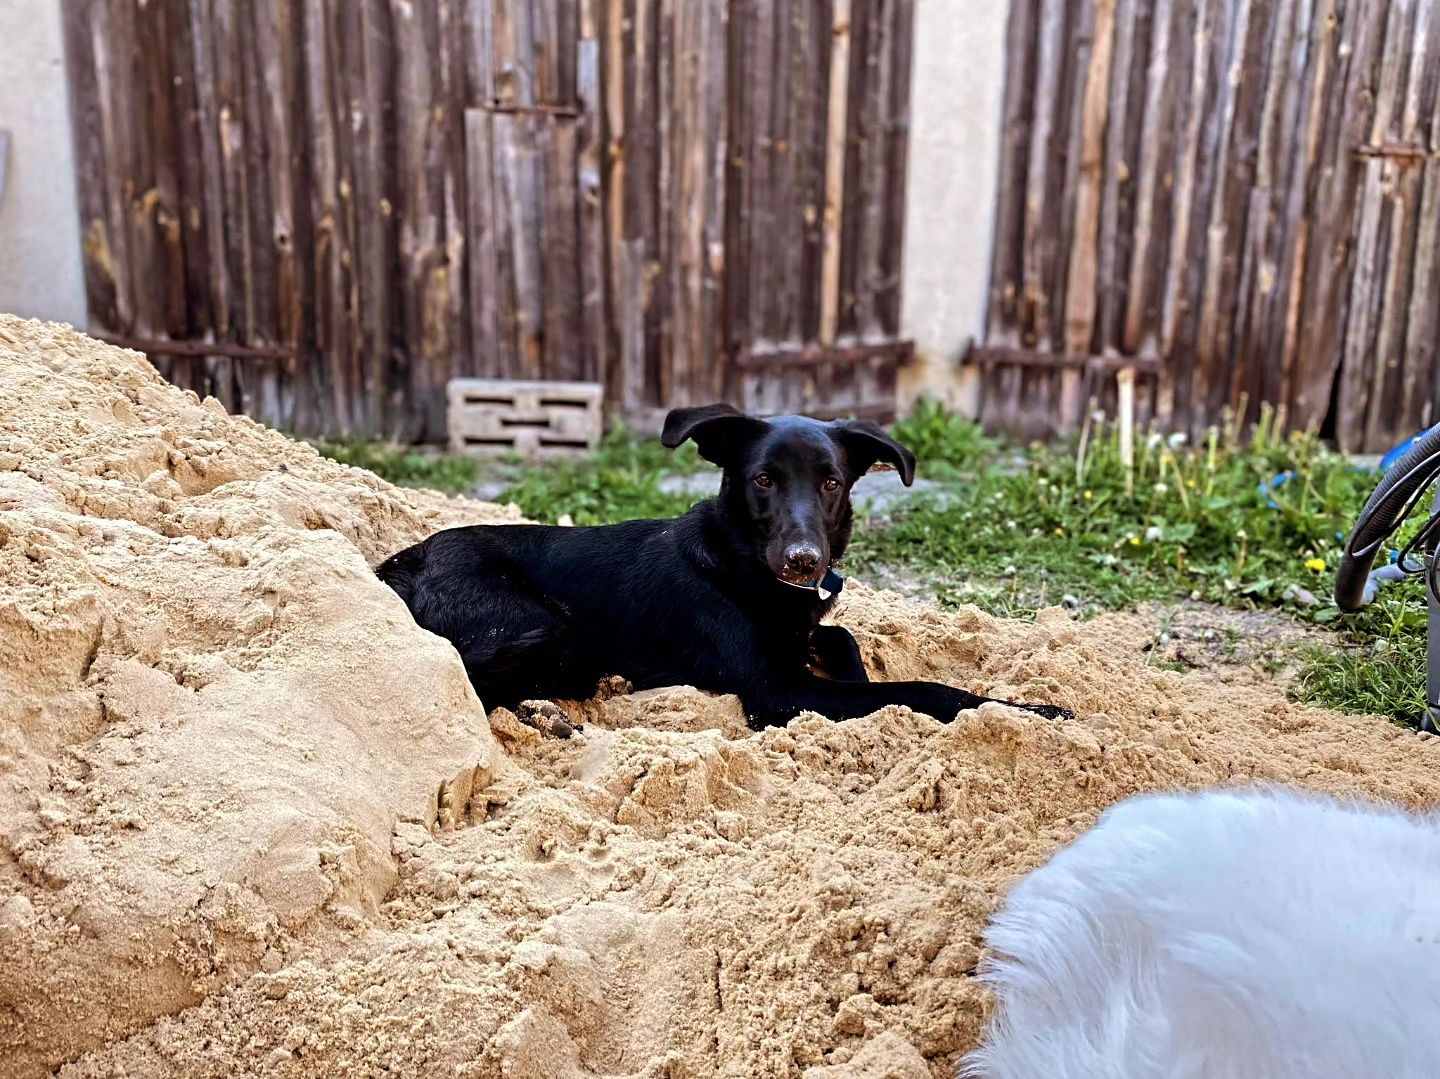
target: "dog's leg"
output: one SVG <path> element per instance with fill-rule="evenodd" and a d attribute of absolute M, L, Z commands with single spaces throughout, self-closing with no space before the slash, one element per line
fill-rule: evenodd
<path fill-rule="evenodd" d="M 1027 710 L 1048 719 L 1072 719 L 1074 714 L 1057 706 L 1001 701 L 940 684 L 922 681 L 872 682 L 863 683 L 831 681 L 806 672 L 802 676 L 769 683 L 764 691 L 741 694 L 747 712 L 755 726 L 782 725 L 803 711 L 814 711 L 835 720 L 865 716 L 887 705 L 902 705 L 947 723 L 953 720 L 958 712 L 991 702 Z"/>
<path fill-rule="evenodd" d="M 826 678 L 850 682 L 865 682 L 869 681 L 858 646 L 852 634 L 841 626 L 822 625 L 815 628 L 811 637 L 811 651 L 817 668 Z"/>

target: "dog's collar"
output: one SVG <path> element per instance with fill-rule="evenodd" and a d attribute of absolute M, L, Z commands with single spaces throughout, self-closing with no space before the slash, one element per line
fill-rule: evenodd
<path fill-rule="evenodd" d="M 831 567 L 819 582 L 799 584 L 786 581 L 781 582 L 792 587 L 816 591 L 822 601 L 828 600 L 842 591 L 844 578 Z"/>

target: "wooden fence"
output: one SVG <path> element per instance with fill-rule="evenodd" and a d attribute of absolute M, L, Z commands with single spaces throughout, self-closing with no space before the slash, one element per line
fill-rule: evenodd
<path fill-rule="evenodd" d="M 91 325 L 99 333 L 147 350 L 168 377 L 269 422 L 310 434 L 440 438 L 445 384 L 454 375 L 603 380 L 611 406 L 643 425 L 662 407 L 726 397 L 756 409 L 883 414 L 893 409 L 895 371 L 909 347 L 897 338 L 912 0 L 782 0 L 72 0 L 64 3 Z"/>
<path fill-rule="evenodd" d="M 1440 417 L 1440 257 L 1440 5 L 1424 0 L 1013 0 L 997 230 L 986 341 L 971 356 L 983 368 L 983 414 L 993 424 L 1036 433 L 1077 424 L 1089 399 L 1117 368 L 1135 367 L 1141 419 L 1196 432 L 1229 408 L 1281 405 L 1294 426 L 1329 428 L 1347 450 L 1382 450 Z"/>

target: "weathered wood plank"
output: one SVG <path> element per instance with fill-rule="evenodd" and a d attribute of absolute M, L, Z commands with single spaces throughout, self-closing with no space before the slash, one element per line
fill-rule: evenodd
<path fill-rule="evenodd" d="M 577 60 L 576 91 L 580 113 L 577 135 L 581 300 L 583 325 L 581 346 L 583 379 L 601 382 L 610 357 L 606 313 L 607 295 L 603 173 L 605 152 L 603 124 L 604 106 L 601 70 L 601 0 L 581 0 Z"/>
<path fill-rule="evenodd" d="M 1174 3 L 1163 3 L 1156 6 L 1147 71 L 1143 121 L 1140 133 L 1135 202 L 1135 223 L 1121 348 L 1128 353 L 1137 353 L 1147 344 L 1155 349 L 1158 336 L 1152 331 L 1146 335 L 1147 315 L 1152 298 L 1156 295 L 1155 283 L 1150 276 L 1154 220 L 1161 182 L 1161 151 L 1175 105 L 1174 85 L 1178 77 L 1172 75 L 1170 45 Z"/>
<path fill-rule="evenodd" d="M 1100 223 L 1106 123 L 1113 123 L 1118 129 L 1123 123 L 1123 112 L 1111 117 L 1111 67 L 1116 41 L 1116 0 L 1096 0 L 1091 52 L 1080 107 L 1080 150 L 1076 173 L 1074 221 L 1065 294 L 1064 339 L 1066 352 L 1088 352 L 1094 339 L 1098 305 Z M 1063 427 L 1079 422 L 1082 403 L 1080 378 L 1072 371 L 1061 375 L 1059 426 Z"/>
<path fill-rule="evenodd" d="M 1428 76 L 1425 81 L 1432 97 L 1427 144 L 1432 154 L 1423 167 L 1422 190 L 1416 224 L 1417 229 L 1412 288 L 1406 330 L 1405 359 L 1401 381 L 1401 407 L 1396 419 L 1403 431 L 1417 431 L 1440 420 L 1440 374 L 1435 370 L 1440 363 L 1440 306 L 1434 299 L 1440 292 L 1440 231 L 1432 226 L 1440 217 L 1440 19 L 1432 19 L 1429 29 L 1427 55 Z"/>
<path fill-rule="evenodd" d="M 1121 228 L 1120 219 L 1126 210 L 1133 184 L 1132 172 L 1139 160 L 1130 153 L 1131 142 L 1138 134 L 1137 108 L 1132 107 L 1132 91 L 1142 89 L 1148 65 L 1135 62 L 1136 39 L 1146 32 L 1150 12 L 1137 9 L 1137 0 L 1118 0 L 1113 14 L 1114 36 L 1108 111 L 1099 170 L 1102 175 L 1097 256 L 1096 323 L 1093 333 L 1101 348 L 1118 348 L 1121 331 L 1119 323 L 1125 304 L 1126 275 L 1121 271 L 1128 256 L 1128 231 Z"/>
<path fill-rule="evenodd" d="M 1393 158 L 1387 191 L 1390 217 L 1389 245 L 1383 260 L 1384 287 L 1361 445 L 1365 446 L 1390 445 L 1414 432 L 1401 429 L 1404 404 L 1401 394 L 1409 309 L 1408 294 L 1414 287 L 1413 266 L 1418 239 L 1416 217 L 1422 192 L 1423 160 Z M 1409 11 L 1400 40 L 1390 52 L 1388 62 L 1405 67 L 1404 90 L 1389 122 L 1388 139 L 1403 145 L 1422 145 L 1421 114 L 1426 58 L 1432 4 L 1420 2 Z M 1418 228 L 1436 232 L 1435 222 L 1419 223 Z"/>
<path fill-rule="evenodd" d="M 494 228 L 496 213 L 492 167 L 494 156 L 490 114 L 485 109 L 471 108 L 464 113 L 467 174 L 466 256 L 468 268 L 471 368 L 477 377 L 503 378 L 499 341 L 498 306 L 499 273 Z"/>
<path fill-rule="evenodd" d="M 544 292 L 544 370 L 548 378 L 580 382 L 584 377 L 584 357 L 581 346 L 580 244 L 578 230 L 576 131 L 574 123 L 567 119 L 546 118 L 542 148 L 544 155 L 543 262 Z"/>
<path fill-rule="evenodd" d="M 823 250 L 821 272 L 821 311 L 818 337 L 823 344 L 833 343 L 837 332 L 840 297 L 840 227 L 845 185 L 845 150 L 850 59 L 850 30 L 851 8 L 850 0 L 833 0 L 831 58 L 829 66 L 829 84 L 826 150 L 825 198 L 822 216 Z"/>
<path fill-rule="evenodd" d="M 1022 263 L 1028 217 L 1025 194 L 1028 175 L 1029 132 L 1033 102 L 1032 86 L 1036 56 L 1035 14 L 1039 0 L 1017 0 L 1011 5 L 1006 40 L 1006 77 L 1002 118 L 1002 143 L 989 297 L 985 330 L 987 339 L 1001 344 L 1018 345 L 1021 317 L 1018 303 L 1024 275 Z"/>
<path fill-rule="evenodd" d="M 1350 289 L 1346 271 L 1354 244 L 1349 228 L 1356 208 L 1360 176 L 1351 149 L 1365 139 L 1373 114 L 1374 68 L 1384 34 L 1383 0 L 1354 0 L 1340 25 L 1339 60 L 1331 84 L 1317 172 L 1310 178 L 1316 193 L 1312 230 L 1326 245 L 1309 244 L 1303 307 L 1299 320 L 1301 331 L 1296 356 L 1293 399 L 1290 411 L 1293 423 L 1318 427 L 1325 415 L 1342 353 Z M 1349 431 L 1342 436 L 1349 445 Z"/>

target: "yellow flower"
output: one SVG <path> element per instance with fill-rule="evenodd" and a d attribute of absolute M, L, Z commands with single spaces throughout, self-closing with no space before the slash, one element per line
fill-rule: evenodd
<path fill-rule="evenodd" d="M 1060 527 L 1056 527 L 1054 530 L 1054 534 L 1058 537 L 1064 537 L 1065 533 L 1064 529 Z"/>
<path fill-rule="evenodd" d="M 1088 501 L 1093 499 L 1093 493 L 1089 490 L 1085 490 L 1083 493 L 1083 498 Z"/>
<path fill-rule="evenodd" d="M 1315 557 L 1307 560 L 1304 564 L 1306 568 L 1316 573 L 1323 572 L 1326 568 L 1326 563 L 1323 558 Z"/>
<path fill-rule="evenodd" d="M 1129 539 L 1130 544 L 1137 547 L 1141 545 L 1141 541 L 1139 537 L 1132 535 Z"/>

